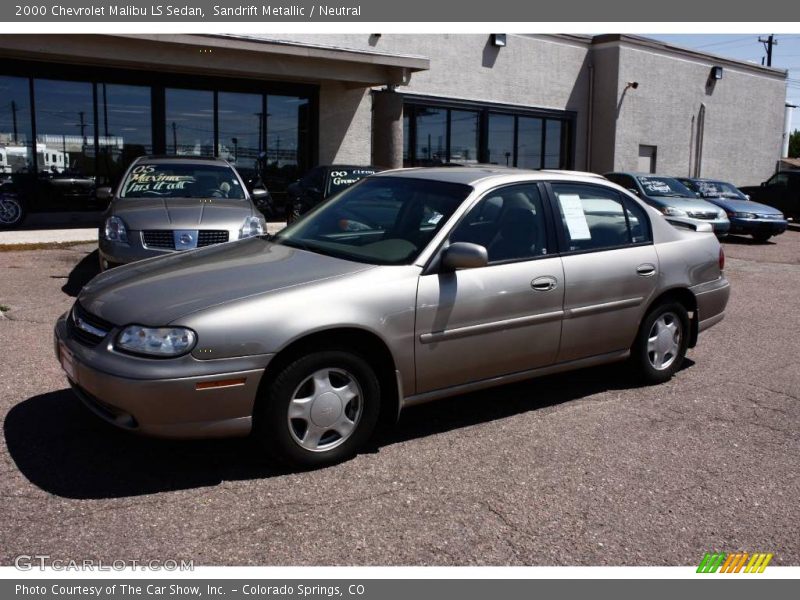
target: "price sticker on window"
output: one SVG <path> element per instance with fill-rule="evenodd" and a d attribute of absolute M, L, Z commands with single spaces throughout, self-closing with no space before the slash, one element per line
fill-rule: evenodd
<path fill-rule="evenodd" d="M 559 194 L 558 199 L 561 209 L 562 214 L 566 223 L 571 240 L 591 240 L 591 235 L 584 211 L 582 202 L 580 196 L 575 194 Z"/>

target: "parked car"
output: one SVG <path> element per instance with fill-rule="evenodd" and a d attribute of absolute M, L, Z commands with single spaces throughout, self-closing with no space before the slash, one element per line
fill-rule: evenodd
<path fill-rule="evenodd" d="M 743 193 L 749 195 L 751 199 L 757 202 L 771 206 L 779 210 L 786 216 L 796 221 L 800 220 L 800 170 L 792 170 L 788 171 L 782 171 L 775 174 L 759 186 L 746 186 L 740 188 Z"/>
<path fill-rule="evenodd" d="M 614 185 L 596 177 L 502 170 L 442 168 L 389 171 L 364 179 L 270 239 L 264 236 L 156 259 L 102 273 L 84 287 L 72 309 L 55 323 L 56 352 L 75 392 L 92 411 L 121 429 L 170 438 L 252 435 L 268 452 L 298 466 L 319 466 L 348 458 L 362 446 L 382 419 L 393 420 L 404 407 L 530 377 L 629 359 L 646 383 L 670 380 L 702 331 L 722 320 L 729 295 L 721 246 L 706 223 L 695 231 L 674 229 L 651 207 Z"/>
<path fill-rule="evenodd" d="M 750 235 L 758 241 L 765 242 L 773 236 L 782 234 L 786 230 L 788 223 L 780 211 L 770 206 L 751 201 L 748 197 L 731 183 L 710 179 L 677 178 L 681 183 L 707 201 L 723 209 L 729 218 L 731 225 L 730 233 Z"/>
<path fill-rule="evenodd" d="M 707 223 L 711 225 L 715 234 L 719 237 L 724 237 L 730 229 L 730 223 L 724 210 L 707 201 L 700 198 L 675 178 L 642 173 L 615 172 L 604 175 L 611 181 L 627 189 L 658 210 L 672 222 L 679 225 L 684 224 L 693 226 L 700 223 Z"/>
<path fill-rule="evenodd" d="M 249 193 L 239 175 L 227 161 L 215 158 L 169 157 L 142 156 L 133 162 L 113 194 L 111 188 L 98 188 L 98 196 L 112 198 L 104 217 L 104 225 L 98 234 L 101 270 L 143 259 L 264 234 L 266 230 L 265 220 L 253 204 L 263 199 L 266 190 L 255 190 Z"/>
<path fill-rule="evenodd" d="M 313 168 L 300 179 L 287 187 L 289 210 L 287 214 L 287 222 L 292 222 L 318 205 L 328 198 L 366 177 L 381 171 L 377 167 L 368 166 L 340 165 L 324 165 Z"/>

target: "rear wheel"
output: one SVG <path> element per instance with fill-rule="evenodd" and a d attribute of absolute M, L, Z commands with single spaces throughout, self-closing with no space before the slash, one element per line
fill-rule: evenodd
<path fill-rule="evenodd" d="M 643 380 L 647 383 L 661 383 L 669 380 L 681 366 L 688 348 L 689 320 L 686 308 L 678 302 L 670 302 L 657 305 L 647 314 L 640 327 L 632 352 L 632 359 L 636 365 Z"/>
<path fill-rule="evenodd" d="M 373 433 L 378 419 L 380 399 L 380 386 L 377 376 L 368 362 L 358 355 L 342 350 L 328 350 L 307 355 L 296 360 L 284 368 L 268 386 L 256 409 L 254 431 L 256 441 L 273 456 L 295 467 L 319 467 L 342 461 L 354 455 Z"/>
<path fill-rule="evenodd" d="M 24 221 L 26 214 L 25 206 L 20 198 L 13 196 L 0 196 L 0 229 L 9 229 L 17 227 Z"/>

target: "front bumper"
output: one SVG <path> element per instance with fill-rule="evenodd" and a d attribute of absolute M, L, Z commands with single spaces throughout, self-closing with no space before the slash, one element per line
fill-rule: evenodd
<path fill-rule="evenodd" d="M 785 232 L 788 226 L 788 222 L 784 219 L 747 219 L 735 217 L 731 217 L 730 221 L 731 225 L 730 233 L 750 235 L 767 234 L 772 236 L 779 235 Z"/>
<path fill-rule="evenodd" d="M 76 394 L 89 409 L 104 420 L 123 429 L 151 436 L 173 438 L 202 438 L 246 436 L 251 431 L 253 408 L 263 373 L 272 355 L 261 355 L 219 360 L 199 360 L 189 355 L 173 359 L 148 359 L 133 357 L 114 351 L 109 340 L 114 336 L 114 331 L 96 347 L 87 346 L 71 336 L 62 315 L 55 326 L 55 352 Z"/>

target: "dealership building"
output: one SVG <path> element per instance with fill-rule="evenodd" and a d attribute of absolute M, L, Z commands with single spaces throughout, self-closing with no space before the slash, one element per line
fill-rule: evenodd
<path fill-rule="evenodd" d="M 742 185 L 757 184 L 774 172 L 781 153 L 787 72 L 628 35 L 419 34 L 281 35 L 152 35 L 0 35 L 0 171 L 23 187 L 32 209 L 81 209 L 81 180 L 97 186 L 116 182 L 129 162 L 140 154 L 218 155 L 249 172 L 261 156 L 267 183 L 276 194 L 313 165 L 333 163 L 370 164 L 385 167 L 485 163 L 531 168 L 561 168 L 593 171 L 632 170 L 680 176 L 716 177 Z M 73 180 L 75 187 L 53 185 L 60 178 Z"/>

